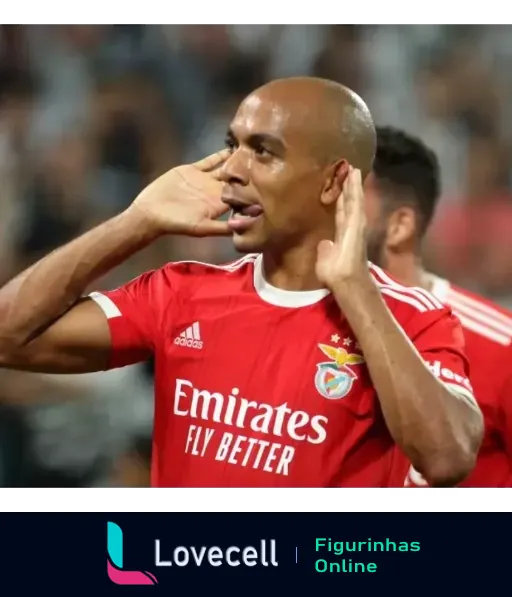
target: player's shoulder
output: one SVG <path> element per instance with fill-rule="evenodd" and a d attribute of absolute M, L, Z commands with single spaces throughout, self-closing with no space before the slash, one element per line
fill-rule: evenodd
<path fill-rule="evenodd" d="M 252 273 L 254 264 L 259 254 L 248 254 L 240 258 L 221 264 L 215 264 L 190 260 L 171 262 L 165 265 L 162 269 L 164 275 L 174 281 L 190 283 L 197 279 L 202 282 L 209 279 L 214 279 L 217 284 L 220 279 L 230 280 Z"/>
<path fill-rule="evenodd" d="M 402 315 L 410 317 L 416 314 L 427 313 L 433 313 L 437 314 L 448 311 L 447 307 L 432 293 L 420 287 L 406 286 L 400 283 L 387 272 L 369 261 L 369 269 L 373 279 L 391 311 L 396 315 Z"/>
<path fill-rule="evenodd" d="M 452 311 L 458 318 L 466 331 L 472 332 L 474 336 L 504 347 L 512 347 L 512 311 L 495 303 L 489 299 L 472 291 L 465 289 L 440 278 L 434 278 L 433 285 L 433 291 L 437 297 L 450 307 Z"/>

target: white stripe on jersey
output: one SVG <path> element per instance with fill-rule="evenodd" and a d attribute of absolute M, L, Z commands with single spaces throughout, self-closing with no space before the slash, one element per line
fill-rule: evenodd
<path fill-rule="evenodd" d="M 505 346 L 509 346 L 512 342 L 511 336 L 508 334 L 504 334 L 494 330 L 490 327 L 483 324 L 470 317 L 468 317 L 453 306 L 451 304 L 453 314 L 460 320 L 463 327 L 499 344 Z"/>
<path fill-rule="evenodd" d="M 248 254 L 232 262 L 221 265 L 217 265 L 209 263 L 192 260 L 172 261 L 163 266 L 163 270 L 167 265 L 182 264 L 186 264 L 188 263 L 206 266 L 212 268 L 231 272 L 241 268 L 246 263 L 254 262 L 258 256 L 258 254 Z M 134 282 L 146 274 L 150 274 L 159 270 L 149 270 L 142 273 L 127 282 L 129 284 Z M 112 290 L 117 290 L 120 288 L 116 288 Z"/>
<path fill-rule="evenodd" d="M 412 306 L 421 312 L 426 312 L 427 308 L 420 302 L 415 298 L 400 292 L 386 285 L 377 284 L 381 293 L 396 299 L 400 301 L 408 304 Z"/>
<path fill-rule="evenodd" d="M 170 261 L 169 265 L 180 264 L 186 264 L 188 263 L 201 265 L 216 269 L 232 272 L 237 270 L 247 263 L 251 263 L 255 261 L 259 254 L 248 254 L 234 261 L 225 264 L 219 265 L 191 260 L 187 260 L 171 262 Z"/>
<path fill-rule="evenodd" d="M 480 312 L 483 312 L 507 325 L 512 329 L 512 316 L 501 313 L 498 309 L 494 308 L 475 299 L 459 292 L 450 286 L 449 290 L 448 301 L 456 301 Z"/>
<path fill-rule="evenodd" d="M 455 310 L 459 311 L 467 317 L 477 321 L 496 331 L 509 336 L 512 336 L 512 319 L 493 309 L 485 305 L 469 299 L 465 296 L 452 290 L 447 297 L 447 302 Z"/>
<path fill-rule="evenodd" d="M 108 319 L 112 319 L 123 315 L 115 304 L 110 298 L 105 295 L 98 292 L 93 292 L 89 294 L 89 298 L 95 301 L 102 310 L 107 318 Z"/>
<path fill-rule="evenodd" d="M 178 263 L 192 263 L 202 265 L 229 272 L 233 272 L 241 268 L 244 264 L 254 262 L 258 255 L 256 254 L 248 254 L 233 262 L 223 265 L 217 265 L 195 261 L 184 261 L 170 262 L 171 264 Z M 98 304 L 108 319 L 122 316 L 122 314 L 112 300 L 104 294 L 97 292 L 91 292 L 88 296 Z M 133 283 L 144 275 L 144 272 L 131 280 L 129 283 Z M 119 290 L 117 288 L 113 290 Z"/>
<path fill-rule="evenodd" d="M 433 284 L 432 291 L 441 300 L 451 307 L 453 312 L 460 320 L 463 327 L 503 346 L 510 346 L 512 342 L 512 317 L 502 313 L 498 310 L 472 297 L 467 296 L 452 286 L 449 281 L 432 275 Z"/>
<path fill-rule="evenodd" d="M 386 294 L 413 306 L 421 312 L 437 310 L 444 308 L 443 304 L 434 296 L 430 293 L 419 287 L 407 287 L 398 283 L 391 278 L 380 268 L 369 262 L 369 268 L 372 275 L 378 286 L 384 294 Z"/>
<path fill-rule="evenodd" d="M 445 387 L 449 390 L 451 394 L 458 398 L 462 400 L 471 406 L 478 408 L 478 403 L 474 396 L 472 392 L 465 388 L 459 385 L 448 382 L 442 382 Z"/>

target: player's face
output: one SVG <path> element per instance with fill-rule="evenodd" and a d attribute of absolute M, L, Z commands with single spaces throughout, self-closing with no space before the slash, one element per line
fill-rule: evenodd
<path fill-rule="evenodd" d="M 314 157 L 306 119 L 307 110 L 303 110 L 303 116 L 286 108 L 283 102 L 277 102 L 268 97 L 263 97 L 253 94 L 242 103 L 230 126 L 227 142 L 232 151 L 223 168 L 222 176 L 224 183 L 223 200 L 232 207 L 230 221 L 235 247 L 242 252 L 260 251 L 268 247 L 279 247 L 294 246 L 303 241 L 304 237 L 317 227 L 325 214 L 320 201 L 326 174 Z"/>
<path fill-rule="evenodd" d="M 367 178 L 364 185 L 365 201 L 365 208 L 367 219 L 367 251 L 368 259 L 375 264 L 381 267 L 386 267 L 386 246 L 388 226 L 388 222 L 383 205 L 383 201 L 373 174 L 370 174 Z"/>

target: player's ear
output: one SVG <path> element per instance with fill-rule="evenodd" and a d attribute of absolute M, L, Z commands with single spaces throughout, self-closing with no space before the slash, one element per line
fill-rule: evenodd
<path fill-rule="evenodd" d="M 330 165 L 327 171 L 326 178 L 321 195 L 321 200 L 322 204 L 327 205 L 335 204 L 341 194 L 344 182 L 348 174 L 349 168 L 348 162 L 344 159 L 341 159 Z"/>
<path fill-rule="evenodd" d="M 416 213 L 412 207 L 408 206 L 401 206 L 390 214 L 388 218 L 387 225 L 386 243 L 389 249 L 396 249 L 413 239 L 416 234 L 418 221 L 417 223 Z"/>

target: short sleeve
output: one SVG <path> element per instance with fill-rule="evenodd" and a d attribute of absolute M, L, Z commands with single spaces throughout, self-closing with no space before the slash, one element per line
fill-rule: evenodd
<path fill-rule="evenodd" d="M 450 309 L 446 308 L 418 314 L 414 319 L 410 336 L 416 348 L 435 376 L 455 395 L 474 405 L 477 404 L 469 378 L 470 374 L 468 360 L 465 353 L 465 343 L 463 329 L 460 322 L 452 313 Z"/>
<path fill-rule="evenodd" d="M 154 353 L 162 310 L 173 302 L 174 291 L 164 269 L 145 273 L 123 286 L 107 292 L 93 292 L 88 296 L 97 303 L 104 313 L 108 322 L 111 336 L 112 348 L 108 369 L 121 367 L 148 360 Z"/>
<path fill-rule="evenodd" d="M 469 378 L 469 371 L 468 360 L 465 353 L 465 341 L 462 327 L 459 321 L 451 312 L 450 308 L 444 308 L 417 314 L 411 323 L 408 333 L 416 348 L 435 376 L 456 396 L 472 404 L 477 405 Z M 410 464 L 404 482 L 404 487 L 415 488 L 428 487 L 427 481 Z M 406 462 L 405 456 L 400 463 Z"/>

